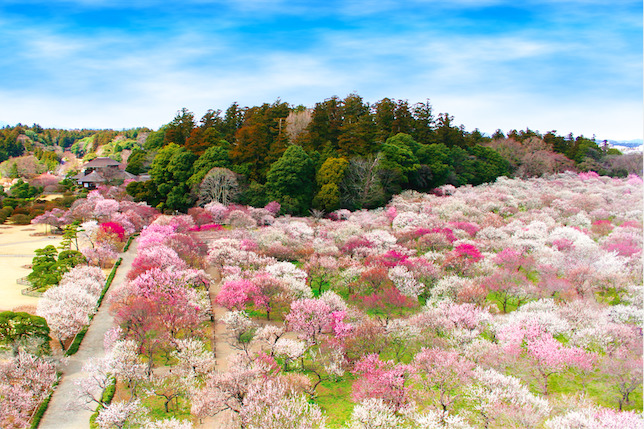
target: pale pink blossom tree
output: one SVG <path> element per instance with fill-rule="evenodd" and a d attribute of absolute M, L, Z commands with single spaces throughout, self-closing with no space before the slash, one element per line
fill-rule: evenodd
<path fill-rule="evenodd" d="M 86 290 L 82 288 L 76 287 L 74 283 L 69 282 L 47 290 L 39 300 L 37 314 L 46 319 L 53 335 L 60 340 L 61 345 L 74 336 L 86 325 L 89 323 L 89 315 L 95 311 L 98 295 L 96 294 L 91 294 Z"/>
<path fill-rule="evenodd" d="M 33 411 L 50 393 L 57 378 L 57 368 L 54 362 L 41 357 L 37 357 L 20 351 L 18 355 L 0 364 L 0 425 L 7 429 L 20 429 L 26 427 Z"/>
<path fill-rule="evenodd" d="M 320 299 L 305 298 L 293 302 L 291 305 L 291 310 L 285 319 L 289 330 L 294 331 L 299 333 L 301 338 L 307 341 L 316 344 L 323 331 L 327 329 L 332 322 L 331 309 L 327 303 Z"/>
<path fill-rule="evenodd" d="M 461 395 L 461 388 L 468 383 L 472 376 L 472 372 L 475 366 L 473 362 L 462 356 L 456 350 L 445 350 L 438 348 L 425 348 L 415 356 L 412 364 L 414 368 L 414 378 L 422 389 L 422 395 L 432 396 L 437 395 L 436 401 L 442 411 L 447 412 Z"/>

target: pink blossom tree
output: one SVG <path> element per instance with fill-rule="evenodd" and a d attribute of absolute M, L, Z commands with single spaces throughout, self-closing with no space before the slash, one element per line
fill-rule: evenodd
<path fill-rule="evenodd" d="M 562 372 L 569 368 L 574 367 L 585 369 L 590 369 L 592 366 L 592 360 L 588 353 L 581 349 L 576 347 L 566 347 L 550 335 L 544 333 L 540 337 L 533 339 L 529 339 L 526 344 L 526 355 L 536 376 L 541 380 L 542 393 L 547 396 L 549 392 L 548 381 L 552 375 Z"/>
<path fill-rule="evenodd" d="M 229 310 L 243 310 L 247 303 L 251 302 L 252 298 L 257 292 L 257 288 L 255 284 L 249 280 L 244 279 L 226 281 L 222 285 L 220 291 L 217 295 L 216 302 Z"/>
<path fill-rule="evenodd" d="M 423 394 L 431 397 L 434 393 L 438 396 L 436 400 L 442 411 L 447 412 L 462 393 L 461 388 L 468 383 L 472 376 L 472 372 L 475 366 L 473 362 L 462 356 L 456 350 L 445 350 L 438 348 L 426 348 L 416 355 L 413 360 L 414 372 L 414 377 L 423 390 Z"/>
<path fill-rule="evenodd" d="M 411 398 L 411 391 L 410 380 L 413 367 L 402 364 L 396 364 L 392 361 L 383 361 L 375 354 L 371 354 L 364 357 L 355 364 L 353 372 L 360 378 L 354 383 L 352 396 L 357 402 L 367 398 L 379 398 L 383 400 L 397 412 L 403 409 L 410 404 Z"/>
<path fill-rule="evenodd" d="M 300 333 L 300 337 L 305 340 L 314 344 L 318 342 L 319 337 L 322 332 L 328 328 L 332 321 L 331 315 L 332 311 L 329 305 L 321 299 L 313 299 L 305 298 L 293 302 L 291 305 L 291 311 L 285 318 L 288 328 L 293 331 Z"/>
<path fill-rule="evenodd" d="M 41 357 L 37 357 L 26 353 L 21 352 L 9 360 L 0 363 L 0 424 L 3 428 L 12 429 L 20 429 L 27 426 L 32 413 L 41 402 L 50 394 L 57 379 L 57 369 L 55 364 L 51 361 Z"/>

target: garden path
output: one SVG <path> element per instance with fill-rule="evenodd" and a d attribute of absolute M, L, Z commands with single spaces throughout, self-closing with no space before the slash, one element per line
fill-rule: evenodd
<path fill-rule="evenodd" d="M 89 375 L 82 371 L 83 364 L 91 358 L 99 358 L 104 356 L 103 340 L 105 332 L 114 326 L 113 316 L 109 312 L 109 299 L 111 292 L 119 287 L 125 280 L 126 275 L 129 271 L 137 251 L 137 242 L 133 241 L 127 252 L 122 255 L 123 260 L 118 268 L 110 288 L 100 308 L 94 317 L 85 337 L 77 353 L 70 357 L 63 371 L 63 376 L 52 397 L 49 406 L 40 423 L 39 429 L 78 429 L 89 428 L 89 419 L 95 409 L 70 410 L 69 407 L 76 399 L 76 381 Z M 94 408 L 93 404 L 89 405 Z"/>
<path fill-rule="evenodd" d="M 214 318 L 213 349 L 215 354 L 216 362 L 215 370 L 224 372 L 228 369 L 228 362 L 230 355 L 235 352 L 226 340 L 226 325 L 220 322 L 221 317 L 227 312 L 227 309 L 217 304 L 215 299 L 220 290 L 221 284 L 221 278 L 219 270 L 215 267 L 210 266 L 207 271 L 213 280 L 213 284 L 210 288 L 209 293 Z M 201 423 L 196 426 L 198 428 L 216 428 L 239 427 L 233 423 L 233 414 L 229 411 L 224 411 L 214 416 L 203 419 Z"/>

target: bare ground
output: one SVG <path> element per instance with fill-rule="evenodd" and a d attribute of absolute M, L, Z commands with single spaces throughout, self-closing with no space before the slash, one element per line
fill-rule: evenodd
<path fill-rule="evenodd" d="M 31 272 L 30 265 L 35 254 L 35 250 L 49 245 L 58 246 L 61 240 L 60 236 L 46 234 L 46 227 L 42 225 L 0 225 L 0 271 L 1 275 L 0 282 L 0 311 L 19 309 L 23 311 L 36 308 L 39 298 L 22 295 L 21 290 L 27 286 L 16 283 L 18 279 L 26 276 Z"/>

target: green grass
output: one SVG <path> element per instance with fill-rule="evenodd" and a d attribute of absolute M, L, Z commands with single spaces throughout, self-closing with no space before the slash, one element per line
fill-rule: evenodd
<path fill-rule="evenodd" d="M 351 399 L 351 395 L 352 385 L 355 379 L 351 375 L 347 375 L 340 381 L 325 381 L 320 384 L 317 389 L 317 396 L 314 402 L 319 405 L 328 419 L 327 422 L 329 428 L 340 428 L 350 417 L 355 404 Z"/>

